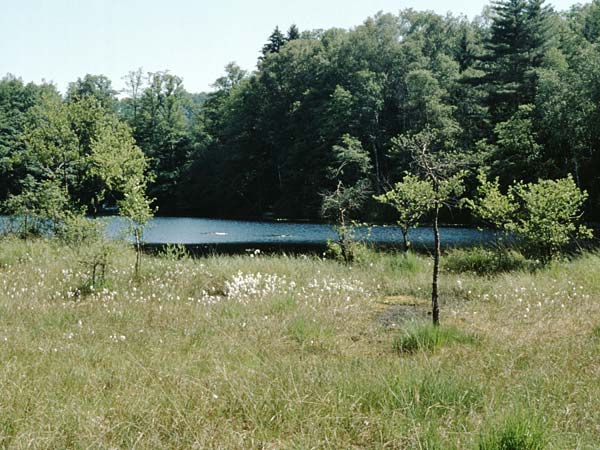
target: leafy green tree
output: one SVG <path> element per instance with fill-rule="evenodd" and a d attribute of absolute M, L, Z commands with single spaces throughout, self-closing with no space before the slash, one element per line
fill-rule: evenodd
<path fill-rule="evenodd" d="M 91 162 L 91 174 L 103 180 L 107 193 L 111 194 L 119 209 L 119 215 L 127 219 L 129 223 L 129 228 L 134 238 L 136 253 L 135 274 L 139 276 L 141 265 L 143 228 L 153 215 L 152 200 L 146 195 L 147 183 L 152 178 L 147 175 L 148 163 L 141 150 L 136 146 L 129 127 L 125 124 L 113 119 L 102 124 L 102 129 L 94 143 L 93 151 L 90 156 Z"/>
<path fill-rule="evenodd" d="M 378 193 L 382 190 L 383 178 L 383 156 L 382 152 L 383 148 L 383 139 L 381 135 L 381 123 L 380 118 L 385 103 L 384 94 L 384 77 L 370 70 L 361 70 L 354 74 L 349 85 L 352 92 L 353 103 L 350 113 L 355 125 L 351 132 L 362 135 L 364 141 L 369 143 L 373 164 L 375 184 L 375 189 Z"/>
<path fill-rule="evenodd" d="M 120 105 L 120 113 L 134 130 L 140 129 L 142 127 L 140 109 L 141 98 L 144 90 L 144 79 L 142 69 L 138 68 L 137 70 L 128 72 L 123 78 L 125 85 L 124 91 L 128 96 L 121 100 Z"/>
<path fill-rule="evenodd" d="M 11 194 L 3 204 L 3 211 L 11 216 L 13 230 L 23 236 L 33 235 L 38 236 L 48 233 L 54 233 L 64 221 L 69 212 L 69 200 L 61 186 L 56 180 L 45 180 L 39 181 L 28 175 L 22 182 L 22 191 L 18 194 Z"/>
<path fill-rule="evenodd" d="M 56 95 L 45 94 L 41 103 L 31 108 L 28 122 L 23 137 L 24 149 L 14 155 L 14 159 L 26 168 L 26 176 L 22 179 L 20 192 L 10 197 L 6 203 L 6 208 L 11 214 L 33 216 L 36 222 L 46 222 L 54 231 L 70 217 L 79 215 L 97 213 L 101 208 L 102 203 L 119 204 L 128 195 L 140 196 L 140 187 L 145 188 L 148 178 L 146 173 L 147 162 L 142 152 L 135 144 L 129 127 L 112 114 L 106 111 L 92 95 L 65 103 Z"/>
<path fill-rule="evenodd" d="M 401 177 L 411 164 L 409 155 L 393 155 L 389 139 L 401 133 L 419 133 L 426 125 L 445 130 L 448 148 L 460 137 L 460 124 L 464 123 L 473 136 L 466 136 L 467 146 L 476 138 L 480 139 L 483 126 L 476 126 L 480 92 L 468 91 L 470 104 L 458 113 L 457 103 L 465 96 L 467 85 L 459 91 L 460 64 L 454 59 L 462 30 L 468 29 L 474 40 L 482 34 L 463 19 L 405 11 L 398 15 L 378 14 L 351 31 L 335 29 L 303 34 L 300 39 L 288 40 L 277 50 L 260 59 L 257 69 L 234 88 L 218 86 L 204 105 L 201 118 L 204 142 L 189 177 L 193 182 L 202 211 L 223 215 L 279 215 L 289 217 L 318 217 L 322 200 L 318 194 L 329 183 L 325 168 L 329 165 L 331 149 L 345 133 L 356 137 L 369 153 L 372 163 L 370 178 L 376 193 L 381 193 L 384 185 Z M 369 215 L 372 202 L 366 202 L 359 214 Z M 480 47 L 473 43 L 469 50 L 474 52 Z"/>
<path fill-rule="evenodd" d="M 567 10 L 559 12 L 554 24 L 557 32 L 555 46 L 557 47 L 567 55 L 576 55 L 580 49 L 588 45 L 596 42 L 598 28 L 596 23 L 598 18 L 597 14 L 600 10 L 598 0 L 593 0 L 583 3 L 575 3 Z"/>
<path fill-rule="evenodd" d="M 66 101 L 71 102 L 80 100 L 84 97 L 89 96 L 94 97 L 105 110 L 115 112 L 117 104 L 116 96 L 117 92 L 112 88 L 112 83 L 110 79 L 103 75 L 96 75 L 86 74 L 83 78 L 79 78 L 76 82 L 69 83 L 66 95 Z"/>
<path fill-rule="evenodd" d="M 455 56 L 456 61 L 458 62 L 460 71 L 463 72 L 474 66 L 477 60 L 479 49 L 474 30 L 468 26 L 463 26 L 460 31 L 458 45 L 456 45 Z"/>
<path fill-rule="evenodd" d="M 118 203 L 120 215 L 129 221 L 130 230 L 133 235 L 136 252 L 135 273 L 139 277 L 141 267 L 143 232 L 144 227 L 153 216 L 152 201 L 146 195 L 146 191 L 147 187 L 144 178 L 134 178 L 129 179 L 122 187 L 123 197 Z"/>
<path fill-rule="evenodd" d="M 534 129 L 532 118 L 534 107 L 530 105 L 520 105 L 516 113 L 508 120 L 497 124 L 494 130 L 496 137 L 496 144 L 492 147 L 490 164 L 492 172 L 498 175 L 505 185 L 515 179 L 524 180 L 529 180 L 533 178 L 543 170 L 542 147 L 537 141 L 537 135 Z"/>
<path fill-rule="evenodd" d="M 559 178 L 571 172 L 578 186 L 590 193 L 589 210 L 593 215 L 597 208 L 599 195 L 596 168 L 600 162 L 600 87 L 600 52 L 598 46 L 591 46 L 583 40 L 577 54 L 569 56 L 557 49 L 548 54 L 547 67 L 540 71 L 538 93 L 536 97 L 537 134 L 540 142 L 543 146 L 543 157 L 546 162 L 545 173 L 541 173 L 540 177 Z"/>
<path fill-rule="evenodd" d="M 461 170 L 461 158 L 457 155 L 451 155 L 439 151 L 439 137 L 435 130 L 426 129 L 418 134 L 410 136 L 401 136 L 396 139 L 395 144 L 413 155 L 415 168 L 425 182 L 423 195 L 428 195 L 431 202 L 431 209 L 433 213 L 434 249 L 434 261 L 432 277 L 432 319 L 434 325 L 439 325 L 439 297 L 438 290 L 441 253 L 441 245 L 439 229 L 439 216 L 441 208 L 455 205 L 464 193 L 465 189 L 463 180 L 465 176 L 465 172 Z"/>
<path fill-rule="evenodd" d="M 55 87 L 51 85 L 45 85 L 37 86 L 32 83 L 26 84 L 20 79 L 10 74 L 0 79 L 0 201 L 6 199 L 9 193 L 14 193 L 18 191 L 18 181 L 24 176 L 25 168 L 16 160 L 15 155 L 23 152 L 24 144 L 21 138 L 26 128 L 30 111 L 34 106 L 40 102 L 44 92 L 58 97 Z"/>
<path fill-rule="evenodd" d="M 229 91 L 240 83 L 246 76 L 247 72 L 234 62 L 229 62 L 225 67 L 225 75 L 217 79 L 213 85 L 213 87 L 220 91 Z"/>
<path fill-rule="evenodd" d="M 404 251 L 409 252 L 411 245 L 408 236 L 410 229 L 418 227 L 420 221 L 434 206 L 435 194 L 431 183 L 407 172 L 401 182 L 396 183 L 392 188 L 383 194 L 374 197 L 377 201 L 392 206 L 397 212 L 399 217 L 397 223 L 401 230 L 403 237 Z"/>
<path fill-rule="evenodd" d="M 588 194 L 577 187 L 571 175 L 559 180 L 540 180 L 536 183 L 517 182 L 510 186 L 506 193 L 501 192 L 498 178 L 490 182 L 483 171 L 478 175 L 479 185 L 476 199 L 467 201 L 469 206 L 476 216 L 502 230 L 519 238 L 530 256 L 537 257 L 544 263 L 559 255 L 574 238 L 591 238 L 591 230 L 580 223 L 582 215 L 582 208 Z"/>
<path fill-rule="evenodd" d="M 336 183 L 335 189 L 323 194 L 322 212 L 323 216 L 334 220 L 339 237 L 338 241 L 343 260 L 347 263 L 354 261 L 353 241 L 354 231 L 349 221 L 352 215 L 360 210 L 370 193 L 370 183 L 367 177 L 371 167 L 370 157 L 357 139 L 349 135 L 344 135 L 340 144 L 333 147 L 333 162 L 329 169 L 330 179 Z"/>
<path fill-rule="evenodd" d="M 322 128 L 323 112 L 318 110 L 329 97 L 329 85 L 324 81 L 325 73 L 323 47 L 318 41 L 299 39 L 285 45 L 280 51 L 261 61 L 260 72 L 257 78 L 246 83 L 231 98 L 233 108 L 229 110 L 238 121 L 230 127 L 239 133 L 235 139 L 227 138 L 228 143 L 233 146 L 229 152 L 229 165 L 240 167 L 240 174 L 233 176 L 250 189 L 239 186 L 237 190 L 244 192 L 244 208 L 252 203 L 264 213 L 298 217 L 316 216 L 321 202 L 318 192 L 323 189 L 330 149 L 348 129 L 341 130 L 333 136 L 329 135 L 329 129 Z M 252 167 L 242 163 L 249 160 L 253 162 Z"/>
<path fill-rule="evenodd" d="M 99 151 L 98 145 L 105 141 L 114 132 L 121 138 L 127 137 L 131 140 L 131 130 L 119 122 L 116 116 L 106 111 L 93 96 L 85 96 L 73 102 L 63 102 L 59 97 L 52 95 L 44 95 L 43 102 L 31 109 L 27 126 L 22 136 L 24 144 L 23 150 L 13 156 L 15 164 L 19 164 L 26 168 L 26 172 L 38 180 L 50 179 L 59 183 L 74 209 L 83 211 L 88 214 L 96 214 L 102 211 L 102 203 L 105 190 L 105 181 L 96 175 L 92 169 L 93 158 Z M 121 149 L 113 139 L 114 149 L 109 150 L 115 153 Z"/>
<path fill-rule="evenodd" d="M 78 174 L 83 172 L 83 162 L 79 137 L 71 120 L 72 116 L 67 105 L 57 95 L 49 94 L 44 94 L 41 102 L 30 110 L 27 126 L 22 136 L 25 145 L 23 151 L 13 156 L 15 163 L 22 164 L 26 167 L 28 172 L 37 179 L 45 179 L 52 180 L 60 184 L 67 198 L 71 197 L 70 193 L 78 188 Z"/>
<path fill-rule="evenodd" d="M 92 142 L 91 152 L 88 156 L 88 176 L 102 180 L 102 185 L 96 194 L 100 201 L 106 200 L 112 204 L 117 204 L 128 191 L 132 190 L 129 184 L 133 181 L 137 184 L 150 181 L 151 177 L 147 175 L 149 164 L 140 148 L 136 146 L 129 127 L 114 116 L 106 116 L 98 125 L 98 131 Z"/>
<path fill-rule="evenodd" d="M 210 94 L 203 109 L 201 118 L 196 129 L 198 133 L 195 139 L 198 145 L 195 154 L 194 170 L 190 178 L 197 187 L 195 197 L 200 205 L 195 206 L 210 214 L 229 215 L 259 215 L 265 212 L 279 193 L 279 185 L 275 177 L 275 161 L 272 155 L 273 149 L 269 144 L 270 135 L 280 131 L 276 123 L 267 123 L 268 119 L 262 111 L 270 109 L 270 96 L 275 95 L 266 91 L 257 79 L 242 80 L 230 88 L 224 88 Z"/>
<path fill-rule="evenodd" d="M 154 180 L 149 186 L 149 194 L 156 198 L 158 206 L 167 211 L 173 211 L 177 206 L 173 200 L 177 198 L 178 185 L 182 175 L 182 168 L 187 165 L 187 157 L 191 147 L 190 130 L 190 123 L 186 116 L 187 104 L 187 97 L 181 78 L 166 72 L 148 73 L 147 84 L 139 100 L 138 123 L 133 130 L 136 141 L 150 161 L 150 169 L 156 175 Z"/>
<path fill-rule="evenodd" d="M 421 69 L 409 72 L 406 76 L 405 80 L 407 92 L 407 99 L 406 103 L 411 119 L 411 130 L 420 131 L 427 127 L 443 130 L 449 135 L 455 134 L 458 130 L 458 125 L 452 115 L 454 108 L 446 103 L 444 100 L 446 93 L 439 85 L 439 83 L 430 71 Z"/>

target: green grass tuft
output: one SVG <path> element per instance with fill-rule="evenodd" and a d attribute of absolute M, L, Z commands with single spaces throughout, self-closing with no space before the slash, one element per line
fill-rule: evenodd
<path fill-rule="evenodd" d="M 508 418 L 500 428 L 495 428 L 491 430 L 485 435 L 480 438 L 479 450 L 544 450 L 547 446 L 547 442 L 544 431 L 539 420 L 523 414 L 519 414 Z"/>
<path fill-rule="evenodd" d="M 432 352 L 441 347 L 456 344 L 473 344 L 477 342 L 477 337 L 454 327 L 440 326 L 435 326 L 429 323 L 419 323 L 410 326 L 404 330 L 404 333 L 394 341 L 394 348 L 400 353 L 415 353 L 421 351 Z"/>

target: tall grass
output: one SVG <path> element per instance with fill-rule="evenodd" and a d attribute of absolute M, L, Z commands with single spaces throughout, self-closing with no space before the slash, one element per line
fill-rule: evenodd
<path fill-rule="evenodd" d="M 408 324 L 380 322 L 381 311 L 393 307 L 390 298 L 407 299 L 401 308 L 425 308 L 430 286 L 430 260 L 425 256 L 374 253 L 360 263 L 346 265 L 316 257 L 268 256 L 219 256 L 191 259 L 176 249 L 160 257 L 147 257 L 139 280 L 133 276 L 135 253 L 126 247 L 113 250 L 104 283 L 82 290 L 90 276 L 68 249 L 51 240 L 25 241 L 7 238 L 0 243 L 0 448 L 403 448 L 481 449 L 535 431 L 535 427 L 509 424 L 515 410 L 536 411 L 543 417 L 542 441 L 549 449 L 572 448 L 593 449 L 600 440 L 600 387 L 597 381 L 598 325 L 600 321 L 600 258 L 595 253 L 535 271 L 503 272 L 491 278 L 468 273 L 444 273 L 441 286 L 442 326 L 437 333 L 422 327 L 406 333 L 411 353 L 398 353 L 399 337 Z"/>

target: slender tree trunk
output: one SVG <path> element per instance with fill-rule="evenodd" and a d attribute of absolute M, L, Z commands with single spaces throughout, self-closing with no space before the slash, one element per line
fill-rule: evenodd
<path fill-rule="evenodd" d="M 140 235 L 140 231 L 136 228 L 134 232 L 135 239 L 136 253 L 135 273 L 136 277 L 138 277 L 140 272 L 141 262 L 141 248 Z"/>
<path fill-rule="evenodd" d="M 410 248 L 410 243 L 408 239 L 408 230 L 406 230 L 402 229 L 403 241 L 405 255 L 408 252 Z"/>
<path fill-rule="evenodd" d="M 436 202 L 434 213 L 433 232 L 434 230 L 434 264 L 433 269 L 432 292 L 432 313 L 433 325 L 438 326 L 439 324 L 439 313 L 438 290 L 438 286 L 439 268 L 441 251 L 440 244 L 440 239 L 438 222 L 439 212 L 439 206 Z"/>
<path fill-rule="evenodd" d="M 349 263 L 349 255 L 347 250 L 346 233 L 345 218 L 345 214 L 343 209 L 341 209 L 339 217 L 340 225 L 339 234 L 340 242 L 340 246 L 342 257 L 345 263 Z"/>
<path fill-rule="evenodd" d="M 374 158 L 375 167 L 376 183 L 376 194 L 380 194 L 382 190 L 381 187 L 382 184 L 381 179 L 381 173 L 379 157 L 379 151 L 374 137 L 371 136 Z"/>

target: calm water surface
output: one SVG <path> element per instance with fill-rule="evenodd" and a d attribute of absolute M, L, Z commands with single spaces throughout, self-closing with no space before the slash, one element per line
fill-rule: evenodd
<path fill-rule="evenodd" d="M 305 244 L 310 245 L 323 244 L 330 240 L 335 240 L 337 236 L 331 226 L 322 224 L 248 221 L 171 217 L 158 217 L 151 220 L 144 230 L 144 241 L 150 244 L 234 244 Z M 496 236 L 495 232 L 464 228 L 447 227 L 440 230 L 442 242 L 446 246 L 466 246 L 480 244 L 494 240 Z M 403 237 L 399 228 L 392 226 L 375 226 L 369 229 L 361 228 L 357 230 L 356 237 L 380 244 L 400 244 Z M 418 228 L 410 232 L 409 236 L 414 245 L 432 246 L 433 242 L 433 233 L 430 228 Z M 127 225 L 122 219 L 115 217 L 110 219 L 109 232 L 111 236 L 123 235 Z"/>

